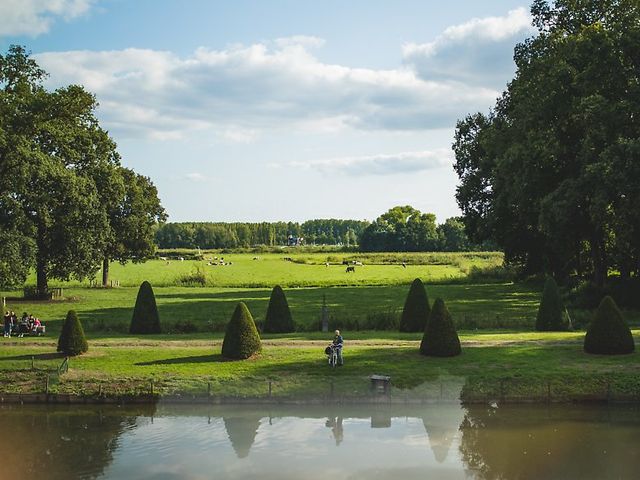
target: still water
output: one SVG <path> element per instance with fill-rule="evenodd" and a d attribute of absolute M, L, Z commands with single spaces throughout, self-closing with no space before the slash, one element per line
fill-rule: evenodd
<path fill-rule="evenodd" d="M 366 405 L 228 407 L 160 405 L 142 407 L 88 406 L 0 406 L 0 479 L 253 479 L 366 479 L 370 480 L 387 479 L 635 479 L 640 478 L 640 408 L 595 406 L 506 406 L 441 404 L 416 406 Z"/>

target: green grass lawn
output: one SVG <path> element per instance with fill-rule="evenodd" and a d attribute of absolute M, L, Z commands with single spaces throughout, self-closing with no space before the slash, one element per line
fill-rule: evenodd
<path fill-rule="evenodd" d="M 220 339 L 182 341 L 153 336 L 148 339 L 107 338 L 93 342 L 88 353 L 70 360 L 70 371 L 51 384 L 52 392 L 94 395 L 100 390 L 103 394 L 136 394 L 148 392 L 153 378 L 155 392 L 162 394 L 204 394 L 210 388 L 213 395 L 266 397 L 271 380 L 273 396 L 327 396 L 333 387 L 334 395 L 355 396 L 366 394 L 369 387 L 368 375 L 381 372 L 392 377 L 394 395 L 420 398 L 438 395 L 444 378 L 448 395 L 461 394 L 468 399 L 519 397 L 543 398 L 551 387 L 553 399 L 566 399 L 578 396 L 600 398 L 608 391 L 622 397 L 640 394 L 640 353 L 610 357 L 586 355 L 582 350 L 582 334 L 574 332 L 549 334 L 535 333 L 480 334 L 469 332 L 462 335 L 463 355 L 452 358 L 427 358 L 418 354 L 418 335 L 405 334 L 403 339 L 379 338 L 377 332 L 363 335 L 359 341 L 351 340 L 345 347 L 345 367 L 330 370 L 323 354 L 324 341 L 294 340 L 278 337 L 264 339 L 263 353 L 247 361 L 227 361 L 220 356 Z M 0 350 L 0 378 L 3 392 L 42 392 L 44 375 L 54 370 L 62 360 L 55 352 L 55 342 L 41 343 L 13 343 Z M 35 369 L 31 369 L 32 355 Z"/>
<path fill-rule="evenodd" d="M 457 323 L 464 327 L 520 327 L 534 324 L 539 293 L 528 286 L 505 283 L 501 284 L 479 284 L 427 285 L 427 292 L 432 302 L 437 297 L 444 298 Z M 384 315 L 398 315 L 403 306 L 409 285 L 392 285 L 388 286 L 369 286 L 284 289 L 295 321 L 305 330 L 317 325 L 324 297 L 327 303 L 332 322 L 364 321 L 369 317 Z M 42 319 L 52 335 L 56 335 L 68 310 L 75 309 L 89 335 L 114 332 L 127 333 L 138 288 L 125 287 L 112 289 L 90 288 L 69 288 L 64 291 L 68 300 L 46 302 L 10 301 L 7 307 L 16 311 L 19 315 L 24 311 L 32 313 Z M 190 321 L 201 331 L 221 330 L 229 319 L 238 301 L 246 302 L 257 322 L 264 318 L 271 289 L 163 287 L 154 288 L 163 328 L 168 332 L 177 321 Z"/>
<path fill-rule="evenodd" d="M 435 254 L 413 253 L 391 254 L 286 253 L 280 254 L 215 254 L 218 259 L 214 261 L 214 254 L 206 254 L 204 260 L 171 260 L 167 262 L 160 260 L 152 260 L 139 264 L 126 264 L 112 263 L 110 267 L 110 279 L 119 281 L 121 286 L 138 286 L 147 279 L 153 286 L 177 286 L 188 282 L 188 277 L 198 272 L 204 273 L 205 285 L 211 287 L 271 288 L 277 284 L 285 287 L 377 285 L 389 285 L 406 284 L 418 277 L 427 282 L 447 282 L 463 280 L 474 266 L 481 269 L 502 265 L 503 257 L 501 253 L 459 253 Z M 50 287 L 70 287 L 89 286 L 89 281 L 80 282 L 76 281 L 62 282 L 51 280 Z M 341 262 L 346 259 L 361 261 L 364 265 L 355 267 L 355 272 L 347 273 Z M 221 256 L 228 265 L 208 265 L 219 261 Z M 35 284 L 35 273 L 27 279 L 27 284 Z M 325 266 L 325 262 L 330 262 L 329 267 Z M 294 261 L 284 261 L 288 257 Z M 401 265 L 404 260 L 406 268 Z"/>

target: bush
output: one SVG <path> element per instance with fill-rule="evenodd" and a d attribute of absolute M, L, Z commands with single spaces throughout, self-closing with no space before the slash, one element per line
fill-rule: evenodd
<path fill-rule="evenodd" d="M 207 285 L 207 278 L 205 270 L 199 266 L 195 266 L 191 273 L 183 275 L 179 277 L 178 281 L 182 286 L 191 287 L 203 287 Z"/>
<path fill-rule="evenodd" d="M 417 277 L 411 285 L 400 320 L 399 329 L 402 332 L 424 332 L 430 312 L 430 307 L 426 291 L 423 282 Z"/>
<path fill-rule="evenodd" d="M 427 356 L 448 357 L 459 355 L 461 352 L 461 345 L 453 322 L 450 314 L 443 300 L 438 297 L 434 303 L 420 346 L 420 353 Z"/>
<path fill-rule="evenodd" d="M 551 276 L 548 276 L 545 283 L 542 296 L 537 314 L 536 323 L 536 331 L 564 331 L 568 329 L 564 320 L 563 310 L 564 310 L 557 283 Z"/>
<path fill-rule="evenodd" d="M 148 281 L 144 281 L 141 285 L 139 289 L 130 326 L 129 332 L 133 334 L 148 334 L 161 333 L 160 321 L 154 294 L 151 286 Z"/>
<path fill-rule="evenodd" d="M 280 286 L 276 285 L 272 290 L 264 323 L 263 331 L 266 333 L 287 333 L 295 331 L 295 326 L 292 317 L 285 294 Z"/>
<path fill-rule="evenodd" d="M 633 353 L 635 346 L 631 332 L 615 302 L 610 296 L 606 296 L 601 302 L 596 311 L 586 334 L 584 342 L 584 349 L 586 353 L 611 355 Z"/>
<path fill-rule="evenodd" d="M 232 359 L 245 359 L 261 351 L 261 341 L 255 324 L 251 314 L 246 305 L 241 301 L 237 306 L 227 327 L 222 347 L 222 356 Z"/>
<path fill-rule="evenodd" d="M 69 356 L 74 356 L 82 354 L 88 350 L 88 344 L 83 329 L 76 312 L 74 310 L 70 310 L 67 314 L 65 321 L 58 340 L 57 351 Z"/>

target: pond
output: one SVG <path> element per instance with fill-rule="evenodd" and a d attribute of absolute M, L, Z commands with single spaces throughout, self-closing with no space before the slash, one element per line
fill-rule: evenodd
<path fill-rule="evenodd" d="M 639 406 L 555 405 L 478 405 L 462 406 L 454 403 L 414 405 L 229 406 L 166 405 L 144 406 L 86 406 L 0 405 L 0 444 L 4 453 L 0 468 L 0 479 L 235 479 L 404 479 L 610 479 L 640 478 L 640 410 Z"/>

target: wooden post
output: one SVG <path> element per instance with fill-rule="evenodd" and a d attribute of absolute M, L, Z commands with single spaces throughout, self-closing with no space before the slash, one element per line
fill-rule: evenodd
<path fill-rule="evenodd" d="M 99 384 L 99 388 L 98 395 L 100 398 L 102 395 L 102 384 Z"/>
<path fill-rule="evenodd" d="M 208 382 L 207 395 L 209 397 L 211 397 L 211 382 Z"/>
<path fill-rule="evenodd" d="M 46 375 L 45 392 L 47 396 L 49 393 L 49 374 Z"/>
<path fill-rule="evenodd" d="M 34 370 L 34 356 L 31 356 L 31 369 Z"/>
<path fill-rule="evenodd" d="M 321 311 L 321 326 L 322 332 L 328 332 L 328 327 L 329 319 L 328 308 L 326 304 L 326 295 L 327 294 L 323 295 L 323 303 Z"/>
<path fill-rule="evenodd" d="M 269 387 L 268 396 L 271 397 L 272 395 L 272 382 L 270 379 L 269 383 Z"/>
<path fill-rule="evenodd" d="M 150 386 L 151 394 L 153 397 L 154 393 L 154 382 L 152 378 L 150 381 Z"/>

